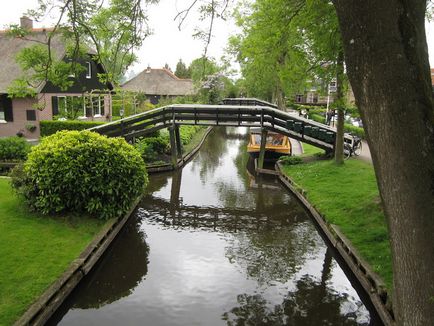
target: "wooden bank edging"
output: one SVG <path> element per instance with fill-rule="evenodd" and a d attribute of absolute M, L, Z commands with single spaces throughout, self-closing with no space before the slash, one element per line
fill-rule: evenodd
<path fill-rule="evenodd" d="M 372 271 L 370 266 L 360 255 L 347 238 L 343 235 L 338 226 L 328 223 L 325 219 L 309 202 L 305 196 L 306 192 L 295 183 L 286 175 L 282 171 L 280 161 L 276 165 L 276 170 L 281 181 L 300 201 L 309 212 L 331 244 L 338 252 L 357 279 L 369 297 L 379 316 L 385 325 L 395 325 L 392 308 L 388 306 L 388 295 L 386 287 L 384 283 L 376 273 Z"/>
<path fill-rule="evenodd" d="M 147 166 L 147 169 L 148 173 L 155 173 L 171 171 L 182 167 L 187 163 L 190 161 L 190 160 L 197 152 L 202 146 L 205 140 L 211 131 L 212 131 L 213 127 L 208 127 L 202 138 L 202 139 L 198 145 L 187 154 L 177 161 L 177 165 L 173 167 L 173 165 L 168 163 L 154 166 Z"/>
<path fill-rule="evenodd" d="M 42 294 L 13 325 L 44 325 L 47 321 L 72 291 L 78 284 L 84 276 L 88 274 L 115 238 L 125 224 L 136 207 L 141 200 L 141 196 L 136 199 L 128 212 L 124 216 L 120 217 L 109 223 L 94 239 L 79 256 L 79 257 L 72 262 L 67 270 Z"/>

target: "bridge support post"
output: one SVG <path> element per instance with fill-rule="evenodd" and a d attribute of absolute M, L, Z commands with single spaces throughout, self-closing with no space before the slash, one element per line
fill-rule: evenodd
<path fill-rule="evenodd" d="M 182 145 L 180 136 L 180 132 L 179 125 L 176 125 L 174 126 L 175 130 L 175 136 L 176 146 L 177 154 L 177 158 L 180 159 L 182 158 Z"/>
<path fill-rule="evenodd" d="M 170 198 L 170 202 L 174 207 L 179 208 L 180 204 L 180 191 L 182 176 L 182 169 L 177 169 L 179 170 L 174 171 L 172 175 L 171 193 Z"/>
<path fill-rule="evenodd" d="M 262 128 L 261 133 L 261 138 L 260 151 L 258 161 L 258 167 L 259 169 L 263 169 L 265 154 L 266 143 L 268 131 L 264 128 Z"/>
<path fill-rule="evenodd" d="M 169 130 L 170 141 L 171 153 L 171 162 L 173 167 L 176 168 L 177 164 L 177 150 L 176 141 L 175 130 L 175 126 L 172 126 L 168 128 Z"/>

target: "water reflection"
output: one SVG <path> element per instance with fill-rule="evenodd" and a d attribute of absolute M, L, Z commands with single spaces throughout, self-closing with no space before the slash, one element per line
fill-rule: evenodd
<path fill-rule="evenodd" d="M 327 282 L 330 278 L 332 259 L 331 253 L 328 249 L 325 254 L 321 280 L 317 280 L 310 275 L 306 274 L 296 281 L 296 285 L 295 290 L 286 294 L 280 304 L 270 304 L 261 294 L 254 294 L 250 295 L 245 293 L 237 296 L 237 301 L 238 305 L 229 311 L 224 313 L 222 317 L 229 325 L 368 325 L 369 321 L 366 317 L 359 313 L 360 309 L 361 303 L 351 304 L 348 303 L 348 294 L 335 291 L 327 286 Z"/>
<path fill-rule="evenodd" d="M 212 133 L 197 156 L 184 169 L 170 173 L 151 176 L 151 185 L 125 232 L 121 235 L 98 268 L 63 308 L 67 315 L 56 317 L 64 325 L 117 325 L 122 323 L 130 325 L 314 325 L 363 325 L 369 323 L 370 315 L 335 261 L 303 209 L 280 185 L 275 178 L 257 178 L 247 171 L 248 157 L 245 152 L 246 134 L 232 129 L 219 129 Z"/>
<path fill-rule="evenodd" d="M 127 223 L 119 235 L 115 242 L 106 253 L 104 258 L 101 263 L 97 264 L 95 269 L 83 280 L 78 290 L 73 292 L 67 300 L 66 304 L 54 316 L 48 325 L 54 325 L 61 319 L 66 312 L 64 308 L 81 309 L 91 309 L 99 308 L 128 296 L 132 293 L 139 283 L 143 281 L 148 271 L 148 260 L 149 248 L 146 242 L 146 236 L 140 228 L 140 222 L 137 217 L 133 217 Z M 135 263 L 131 265 L 131 253 L 134 253 L 135 259 Z"/>

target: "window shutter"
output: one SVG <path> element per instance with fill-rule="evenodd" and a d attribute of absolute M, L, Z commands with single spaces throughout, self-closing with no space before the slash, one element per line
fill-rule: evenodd
<path fill-rule="evenodd" d="M 52 112 L 53 116 L 54 116 L 59 114 L 58 105 L 58 97 L 56 96 L 52 96 Z"/>
<path fill-rule="evenodd" d="M 5 119 L 7 122 L 13 122 L 13 114 L 12 99 L 6 96 L 3 96 L 3 105 L 4 109 Z"/>
<path fill-rule="evenodd" d="M 34 110 L 26 110 L 26 116 L 28 121 L 36 121 L 36 111 Z"/>

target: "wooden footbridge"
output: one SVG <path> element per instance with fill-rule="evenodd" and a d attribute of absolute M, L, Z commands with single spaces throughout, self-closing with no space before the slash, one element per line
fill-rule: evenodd
<path fill-rule="evenodd" d="M 172 163 L 176 164 L 177 158 L 181 157 L 181 145 L 178 125 L 228 126 L 237 127 L 261 127 L 263 135 L 261 146 L 262 157 L 265 150 L 265 139 L 268 131 L 273 131 L 315 146 L 330 152 L 334 150 L 335 130 L 325 125 L 279 110 L 272 104 L 256 99 L 238 98 L 240 99 L 225 99 L 222 105 L 179 104 L 166 106 L 128 117 L 89 129 L 110 137 L 123 137 L 128 141 L 138 137 L 147 135 L 164 128 L 169 129 L 172 152 Z M 258 167 L 262 167 L 261 154 Z"/>

